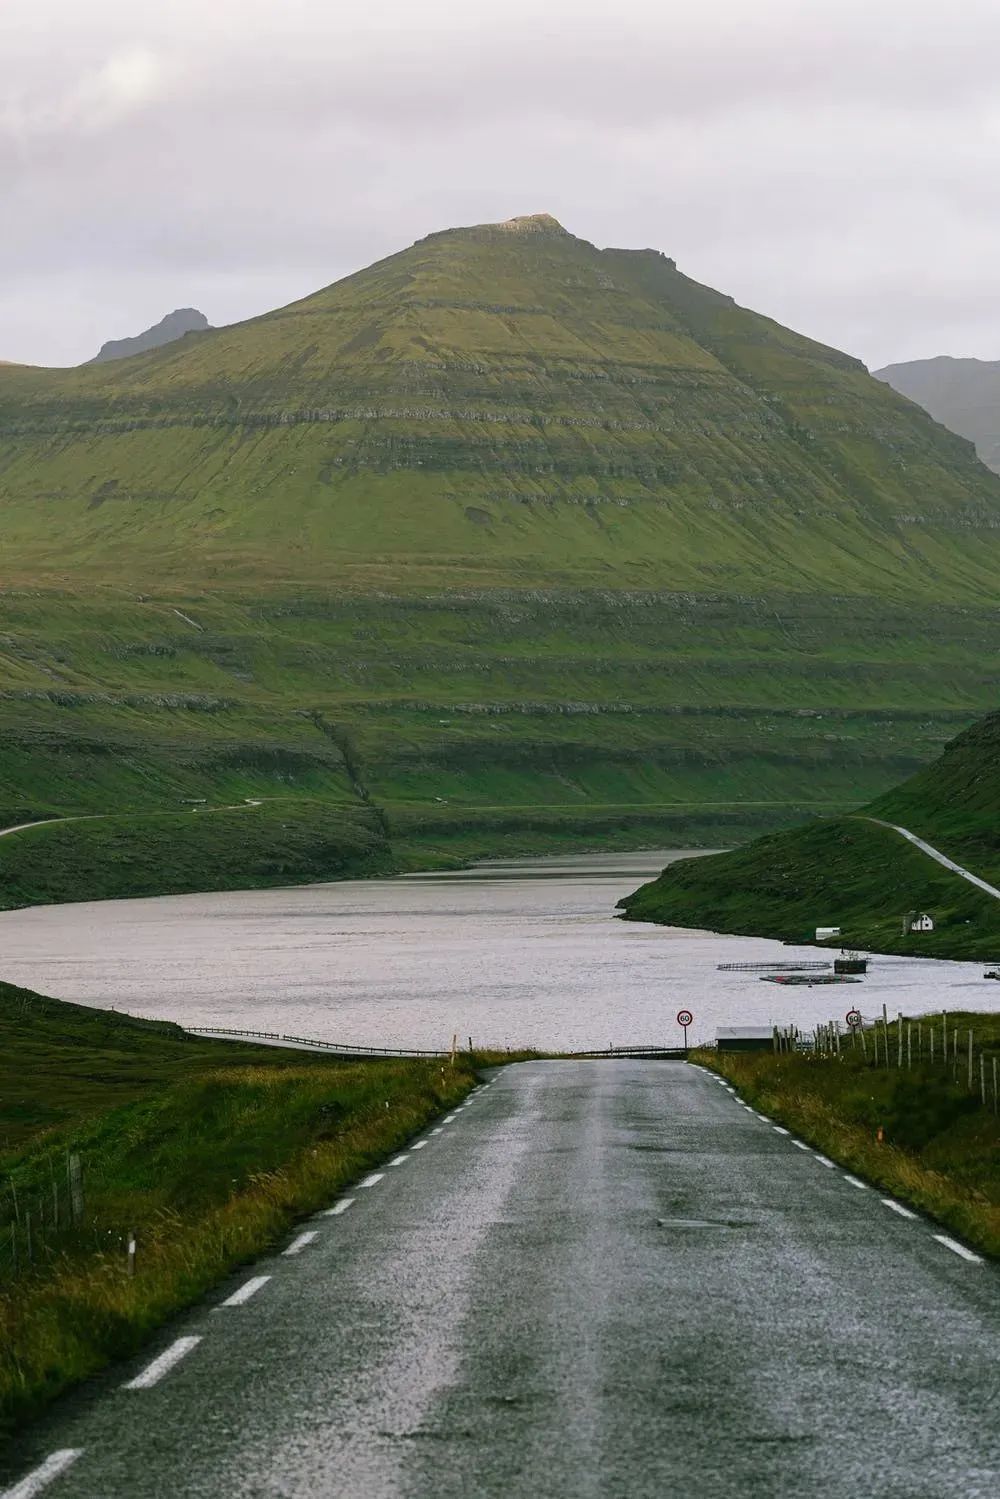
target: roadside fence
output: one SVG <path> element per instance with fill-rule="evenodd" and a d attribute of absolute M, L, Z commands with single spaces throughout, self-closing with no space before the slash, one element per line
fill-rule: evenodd
<path fill-rule="evenodd" d="M 872 1068 L 903 1070 L 932 1069 L 977 1098 L 982 1106 L 1000 1115 L 1000 1044 L 977 1045 L 973 1028 L 959 1026 L 947 1012 L 917 1020 L 907 1020 L 900 1011 L 891 1022 L 884 1005 L 882 1014 L 847 1028 L 837 1019 L 816 1026 L 811 1035 L 801 1033 L 794 1027 L 774 1027 L 774 1051 L 809 1051 L 820 1056 L 839 1056 L 847 1051 L 860 1052 L 862 1061 Z"/>

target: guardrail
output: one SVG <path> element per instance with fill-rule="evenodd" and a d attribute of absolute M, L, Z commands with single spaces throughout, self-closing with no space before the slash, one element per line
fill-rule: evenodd
<path fill-rule="evenodd" d="M 186 1026 L 182 1028 L 191 1033 L 222 1037 L 235 1037 L 316 1048 L 347 1056 L 370 1057 L 381 1056 L 405 1058 L 444 1058 L 451 1055 L 450 1050 L 426 1050 L 365 1046 L 264 1031 L 218 1027 Z M 585 1059 L 608 1057 L 658 1057 L 687 1058 L 687 1048 L 652 1044 L 643 1046 L 629 1046 L 594 1049 L 562 1054 L 567 1057 Z M 479 1049 L 503 1051 L 503 1047 Z"/>
<path fill-rule="evenodd" d="M 425 1057 L 432 1058 L 450 1056 L 450 1051 L 409 1049 L 356 1045 L 278 1033 L 218 1027 L 184 1026 L 185 1031 L 212 1036 L 241 1037 L 256 1040 L 263 1040 L 333 1051 L 340 1054 L 364 1056 L 395 1056 L 403 1058 Z"/>

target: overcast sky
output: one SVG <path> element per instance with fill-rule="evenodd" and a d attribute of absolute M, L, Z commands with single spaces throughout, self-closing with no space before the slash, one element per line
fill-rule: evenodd
<path fill-rule="evenodd" d="M 684 271 L 807 333 L 855 353 L 871 365 L 941 353 L 1000 359 L 1000 2 L 993 0 L 563 0 L 145 0 L 0 0 L 0 359 L 67 365 L 91 356 L 105 339 L 136 333 L 178 305 L 195 305 L 220 325 L 302 296 L 438 228 L 546 210 L 597 245 L 653 246 L 674 257 Z"/>

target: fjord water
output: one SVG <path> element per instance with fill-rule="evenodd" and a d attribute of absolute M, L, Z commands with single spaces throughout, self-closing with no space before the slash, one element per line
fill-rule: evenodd
<path fill-rule="evenodd" d="M 685 851 L 646 852 L 497 861 L 460 872 L 285 888 L 38 907 L 0 914 L 2 977 L 53 996 L 193 1025 L 265 1030 L 366 1045 L 445 1047 L 456 1032 L 461 1042 L 562 1049 L 681 1041 L 674 1015 L 684 1005 L 696 1015 L 690 1038 L 712 1039 L 717 1025 L 795 1021 L 805 1029 L 858 1005 L 865 1014 L 946 1010 L 1000 1007 L 1000 986 L 982 982 L 982 964 L 877 957 L 863 985 L 786 989 L 760 982 L 757 973 L 718 972 L 723 962 L 779 962 L 831 954 L 772 941 L 624 922 L 615 915 L 615 902 Z"/>

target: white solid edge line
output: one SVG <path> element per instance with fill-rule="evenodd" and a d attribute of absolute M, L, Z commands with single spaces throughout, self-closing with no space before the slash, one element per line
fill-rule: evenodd
<path fill-rule="evenodd" d="M 358 1184 L 359 1188 L 368 1188 L 372 1187 L 384 1179 L 384 1173 L 371 1173 Z"/>
<path fill-rule="evenodd" d="M 939 1243 L 966 1261 L 979 1264 L 983 1263 L 982 1258 L 955 1240 L 945 1235 L 935 1234 L 931 1236 Z"/>
<path fill-rule="evenodd" d="M 772 1126 L 775 1131 L 784 1136 L 789 1136 L 790 1132 L 786 1129 L 780 1126 Z"/>
<path fill-rule="evenodd" d="M 800 1141 L 794 1139 L 790 1142 L 798 1148 L 805 1151 L 809 1151 L 809 1146 Z"/>
<path fill-rule="evenodd" d="M 271 1279 L 271 1275 L 261 1275 L 250 1279 L 241 1286 L 229 1297 L 220 1304 L 221 1307 L 233 1307 L 242 1305 L 246 1302 Z"/>
<path fill-rule="evenodd" d="M 398 1167 L 407 1162 L 409 1158 L 407 1154 L 404 1153 L 393 1159 L 389 1164 L 393 1167 Z"/>
<path fill-rule="evenodd" d="M 822 1155 L 814 1152 L 814 1157 L 817 1161 L 819 1163 L 828 1168 L 833 1168 L 835 1164 L 834 1162 Z"/>
<path fill-rule="evenodd" d="M 54 1452 L 40 1465 L 11 1488 L 4 1491 L 0 1499 L 33 1499 L 54 1479 L 66 1470 L 82 1455 L 83 1449 L 61 1449 Z"/>
<path fill-rule="evenodd" d="M 891 1199 L 881 1199 L 882 1204 L 902 1217 L 913 1220 L 917 1220 L 918 1215 L 901 1204 Z"/>
<path fill-rule="evenodd" d="M 856 1188 L 863 1190 L 867 1190 L 867 1184 L 861 1181 L 857 1178 L 844 1172 L 844 1180 Z"/>
<path fill-rule="evenodd" d="M 322 1216 L 338 1216 L 346 1212 L 353 1204 L 355 1198 L 343 1198 L 332 1207 L 324 1212 Z"/>
<path fill-rule="evenodd" d="M 298 1235 L 293 1241 L 282 1253 L 284 1257 L 293 1256 L 298 1254 L 318 1237 L 318 1232 L 314 1230 L 304 1232 Z"/>
<path fill-rule="evenodd" d="M 163 1377 L 201 1341 L 199 1334 L 179 1338 L 132 1380 L 126 1383 L 123 1388 L 129 1390 L 147 1389 L 153 1386 Z"/>

